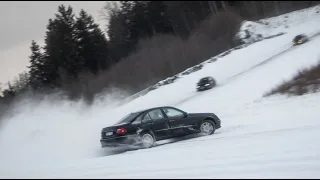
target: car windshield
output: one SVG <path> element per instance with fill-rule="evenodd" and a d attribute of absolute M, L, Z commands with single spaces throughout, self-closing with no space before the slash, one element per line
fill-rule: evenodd
<path fill-rule="evenodd" d="M 294 40 L 296 41 L 302 38 L 302 35 L 297 35 Z"/>
<path fill-rule="evenodd" d="M 138 113 L 131 113 L 127 115 L 118 121 L 116 124 L 122 124 L 130 122 Z"/>

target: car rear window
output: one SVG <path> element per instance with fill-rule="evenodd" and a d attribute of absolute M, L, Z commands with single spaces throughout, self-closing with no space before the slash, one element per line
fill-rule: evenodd
<path fill-rule="evenodd" d="M 138 116 L 138 113 L 131 113 L 127 115 L 121 119 L 115 124 L 117 125 L 118 124 L 122 124 L 130 122 L 132 120 L 134 120 L 132 119 L 136 117 L 137 114 Z"/>

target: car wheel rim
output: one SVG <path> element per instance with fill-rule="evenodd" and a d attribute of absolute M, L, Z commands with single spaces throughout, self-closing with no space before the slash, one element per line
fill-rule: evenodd
<path fill-rule="evenodd" d="M 200 128 L 202 133 L 206 134 L 207 135 L 212 133 L 214 128 L 213 129 L 213 125 L 212 124 L 208 122 L 204 122 L 204 124 L 203 122 Z"/>
<path fill-rule="evenodd" d="M 153 137 L 149 134 L 145 134 L 144 136 L 143 134 L 142 141 L 143 145 L 146 147 L 150 147 L 153 143 Z"/>

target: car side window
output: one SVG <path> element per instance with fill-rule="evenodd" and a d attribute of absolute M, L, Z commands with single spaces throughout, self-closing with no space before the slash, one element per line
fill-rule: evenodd
<path fill-rule="evenodd" d="M 141 114 L 137 117 L 136 118 L 132 123 L 133 124 L 140 124 L 142 120 L 143 116 L 143 114 Z"/>
<path fill-rule="evenodd" d="M 184 115 L 182 111 L 177 110 L 173 108 L 163 108 L 163 110 L 165 113 L 169 118 L 174 117 L 182 117 Z"/>
<path fill-rule="evenodd" d="M 154 109 L 156 110 L 152 110 L 148 112 L 148 114 L 152 120 L 154 120 L 163 119 L 164 117 L 164 116 L 161 110 L 159 109 Z"/>
<path fill-rule="evenodd" d="M 144 113 L 140 115 L 139 118 L 142 123 L 146 123 L 146 122 L 151 120 L 150 115 L 149 117 L 148 113 Z"/>
<path fill-rule="evenodd" d="M 152 120 L 151 119 L 149 115 L 149 113 L 146 113 L 143 118 L 144 121 Z"/>

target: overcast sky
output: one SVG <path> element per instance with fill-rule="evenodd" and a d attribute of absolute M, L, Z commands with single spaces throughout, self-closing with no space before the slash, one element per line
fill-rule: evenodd
<path fill-rule="evenodd" d="M 104 28 L 106 22 L 99 17 L 99 11 L 104 5 L 106 1 L 25 1 L 27 2 L 19 1 L 13 2 L 5 1 L 1 1 L 0 4 L 0 57 L 0 83 L 5 83 L 17 76 L 19 73 L 27 70 L 26 66 L 29 66 L 28 57 L 30 54 L 30 45 L 32 40 L 36 40 L 42 47 L 47 24 L 49 18 L 53 18 L 60 4 L 71 5 L 76 13 L 77 14 L 82 8 L 95 18 L 95 22 L 99 24 L 101 28 Z"/>

